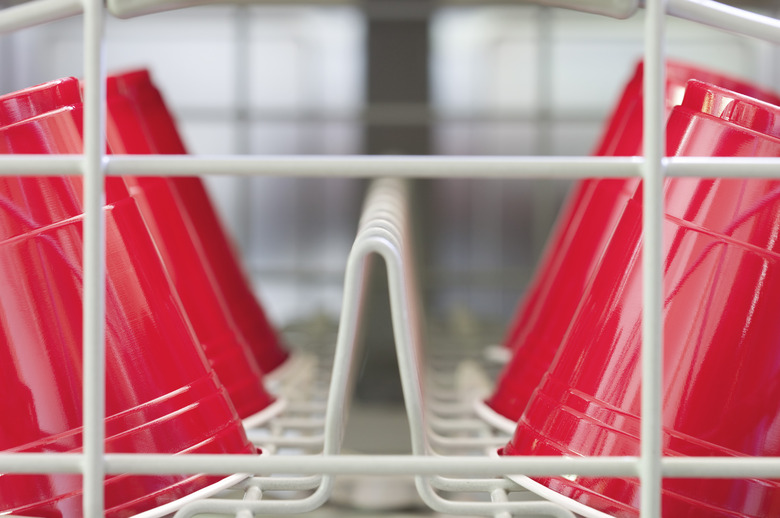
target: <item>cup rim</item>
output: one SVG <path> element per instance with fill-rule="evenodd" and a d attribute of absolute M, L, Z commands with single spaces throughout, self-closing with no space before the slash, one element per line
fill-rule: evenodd
<path fill-rule="evenodd" d="M 247 473 L 239 473 L 230 475 L 210 485 L 188 494 L 180 498 L 134 515 L 130 518 L 161 518 L 174 512 L 177 511 L 189 503 L 205 499 L 215 495 L 224 490 L 234 486 L 240 482 L 249 478 L 254 475 Z M 268 451 L 264 449 L 258 452 L 257 456 L 262 457 L 270 455 Z"/>
<path fill-rule="evenodd" d="M 527 476 L 523 475 L 512 475 L 506 474 L 506 478 L 541 497 L 547 500 L 586 518 L 614 518 L 614 516 L 595 509 L 569 497 L 563 495 L 534 480 Z M 494 448 L 490 450 L 490 457 L 500 457 L 499 452 L 500 448 Z"/>

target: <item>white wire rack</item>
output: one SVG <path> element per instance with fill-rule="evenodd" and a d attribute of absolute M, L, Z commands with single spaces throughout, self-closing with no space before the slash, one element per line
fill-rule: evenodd
<path fill-rule="evenodd" d="M 179 511 L 180 517 L 209 512 L 243 515 L 303 512 L 320 507 L 331 494 L 334 474 L 399 474 L 415 476 L 417 490 L 429 508 L 446 513 L 497 516 L 528 513 L 572 517 L 572 512 L 532 496 L 504 476 L 510 474 L 632 476 L 641 479 L 641 518 L 660 518 L 662 477 L 747 477 L 780 478 L 780 458 L 663 458 L 661 446 L 662 265 L 661 228 L 663 209 L 662 187 L 664 176 L 780 177 L 780 159 L 663 159 L 664 128 L 663 109 L 665 17 L 666 13 L 776 43 L 780 42 L 780 21 L 705 0 L 646 0 L 644 123 L 643 158 L 437 157 L 281 157 L 125 157 L 105 155 L 104 21 L 109 9 L 122 17 L 184 5 L 162 1 L 137 11 L 118 1 L 107 6 L 100 0 L 36 0 L 0 11 L 0 33 L 83 13 L 84 65 L 84 155 L 72 157 L 0 156 L 1 175 L 81 174 L 85 177 L 84 258 L 84 448 L 82 454 L 0 454 L 0 473 L 70 472 L 83 474 L 84 517 L 103 516 L 103 477 L 108 473 L 254 473 L 239 488 L 213 499 L 192 502 Z M 331 365 L 320 358 L 311 365 L 304 398 L 292 399 L 285 412 L 262 427 L 250 430 L 251 438 L 271 453 L 264 456 L 106 454 L 104 450 L 104 243 L 102 215 L 103 176 L 151 173 L 158 175 L 228 174 L 249 175 L 396 177 L 373 183 L 346 271 L 344 301 Z M 416 280 L 410 252 L 410 218 L 406 201 L 410 184 L 399 179 L 440 177 L 575 178 L 604 177 L 641 177 L 644 181 L 644 290 L 641 453 L 639 457 L 583 458 L 536 457 L 494 458 L 485 453 L 508 438 L 476 417 L 467 401 L 481 385 L 470 382 L 479 363 L 457 363 L 455 354 L 431 354 L 428 368 L 423 360 L 424 317 L 416 296 Z M 354 374 L 366 270 L 375 254 L 387 262 L 394 333 L 414 454 L 396 456 L 342 455 L 340 448 Z M 489 501 L 448 500 L 447 493 L 462 491 L 488 494 Z M 599 12 L 597 0 L 573 0 L 564 6 Z M 626 16 L 636 8 L 629 1 L 612 3 Z M 272 499 L 278 493 L 289 496 Z"/>

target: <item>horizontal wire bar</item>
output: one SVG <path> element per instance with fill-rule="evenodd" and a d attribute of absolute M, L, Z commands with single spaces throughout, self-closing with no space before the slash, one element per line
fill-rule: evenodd
<path fill-rule="evenodd" d="M 667 11 L 670 15 L 709 25 L 714 27 L 776 43 L 780 43 L 780 20 L 709 0 L 669 0 Z M 0 34 L 7 33 L 80 14 L 83 10 L 81 2 L 77 0 L 35 0 L 0 10 Z M 199 5 L 218 2 L 206 0 L 196 0 L 189 2 L 146 2 L 141 6 L 136 6 L 129 2 L 112 2 L 112 11 L 120 17 L 128 17 L 152 11 L 167 10 L 184 5 Z M 350 4 L 350 1 L 331 1 L 321 2 L 327 4 Z M 276 0 L 265 2 L 258 0 L 252 0 L 246 3 L 276 3 Z M 426 17 L 431 9 L 425 9 L 421 14 Z M 116 8 L 120 5 L 126 9 Z M 305 4 L 313 1 L 306 0 Z"/>
<path fill-rule="evenodd" d="M 0 34 L 6 34 L 18 30 L 49 22 L 58 20 L 77 15 L 83 13 L 83 3 L 79 0 L 33 0 L 0 10 Z"/>
<path fill-rule="evenodd" d="M 667 166 L 664 176 L 681 177 L 691 177 L 712 178 L 723 177 L 746 178 L 780 178 L 780 158 L 748 158 L 726 157 L 709 158 L 691 157 L 675 157 L 665 159 Z"/>
<path fill-rule="evenodd" d="M 775 19 L 709 0 L 669 0 L 667 10 L 670 15 L 690 20 L 744 35 L 758 38 L 775 43 L 780 42 L 780 21 Z M 6 8 L 0 11 L 0 33 L 5 33 L 77 15 L 84 11 L 79 0 L 34 0 L 29 2 Z M 188 2 L 134 2 L 141 5 L 134 5 L 130 2 L 111 2 L 112 11 L 121 18 L 161 10 L 167 10 L 185 5 L 200 5 L 217 2 L 206 0 L 196 0 Z M 328 4 L 348 4 L 352 2 L 342 0 L 321 2 Z M 419 15 L 428 16 L 430 9 L 426 8 Z M 247 3 L 265 3 L 260 0 L 251 0 Z M 397 7 L 393 6 L 393 10 L 397 12 Z M 306 0 L 305 4 L 313 1 Z"/>
<path fill-rule="evenodd" d="M 534 475 L 572 474 L 597 476 L 636 477 L 638 457 L 582 457 L 576 458 L 548 457 L 503 457 L 499 458 L 464 456 L 437 457 L 405 455 L 356 455 L 334 456 L 310 455 L 285 455 L 261 457 L 242 455 L 212 455 L 105 454 L 107 473 L 161 474 L 198 472 L 216 474 L 247 472 L 282 472 L 306 475 L 336 474 L 469 476 L 473 477 L 496 476 L 511 473 Z M 665 457 L 661 460 L 665 478 L 768 478 L 780 479 L 780 457 L 747 457 L 743 458 L 723 457 Z M 2 453 L 0 457 L 0 473 L 80 473 L 83 455 L 74 453 Z"/>
<path fill-rule="evenodd" d="M 329 156 L 234 157 L 178 156 L 111 156 L 106 171 L 111 175 L 139 175 L 150 174 L 167 176 L 186 175 L 257 175 L 323 177 L 355 177 L 360 178 L 383 177 L 434 178 L 522 178 L 570 178 L 604 176 L 609 177 L 631 177 L 639 175 L 640 158 L 551 157 L 424 156 Z"/>
<path fill-rule="evenodd" d="M 312 5 L 316 6 L 347 5 L 354 5 L 356 0 L 286 0 L 282 3 L 278 0 L 110 0 L 107 4 L 109 12 L 114 16 L 121 19 L 125 19 L 184 8 L 211 5 L 222 5 L 226 4 L 235 5 Z"/>
<path fill-rule="evenodd" d="M 530 475 L 561 474 L 627 476 L 632 477 L 637 475 L 637 457 L 568 458 L 556 457 L 502 457 L 498 458 L 463 456 L 444 457 L 404 455 L 338 455 L 328 456 L 318 455 L 302 456 L 298 455 L 258 457 L 243 455 L 146 455 L 142 458 L 132 454 L 106 454 L 105 459 L 108 473 L 160 474 L 173 472 L 218 474 L 235 473 L 277 473 L 353 475 L 443 475 L 494 476 L 510 473 L 520 473 Z"/>
<path fill-rule="evenodd" d="M 0 155 L 0 175 L 27 176 L 66 176 L 70 175 L 77 176 L 82 174 L 82 167 L 83 159 L 82 155 Z"/>
<path fill-rule="evenodd" d="M 509 491 L 519 490 L 520 486 L 516 483 L 506 478 L 480 479 L 458 479 L 438 477 L 430 481 L 431 485 L 438 490 L 444 491 L 455 492 L 490 491 L 496 489 L 503 489 Z"/>
<path fill-rule="evenodd" d="M 641 157 L 564 157 L 494 156 L 366 156 L 358 155 L 336 156 L 267 156 L 115 155 L 106 157 L 108 175 L 165 176 L 215 175 L 322 177 L 345 177 L 364 178 L 388 176 L 418 178 L 529 178 L 566 179 L 608 177 L 637 177 L 643 160 Z M 667 169 L 666 174 L 671 177 L 691 177 L 780 178 L 780 158 L 686 157 L 666 158 Z M 0 155 L 0 175 L 32 175 L 47 176 L 80 175 L 81 155 Z"/>
<path fill-rule="evenodd" d="M 546 157 L 522 156 L 321 156 L 234 157 L 160 156 L 109 156 L 107 170 L 109 175 L 150 174 L 166 176 L 203 174 L 271 175 L 278 176 L 381 177 L 385 176 L 419 178 L 549 178 L 636 177 L 640 175 L 641 157 Z M 718 177 L 780 177 L 780 158 L 675 157 L 667 159 L 667 176 Z"/>
<path fill-rule="evenodd" d="M 0 473 L 80 473 L 82 470 L 82 465 L 83 455 L 75 453 L 0 453 Z"/>
<path fill-rule="evenodd" d="M 780 20 L 748 11 L 735 7 L 710 0 L 668 0 L 666 12 L 676 17 L 685 19 L 728 31 L 774 43 L 780 43 Z"/>
<path fill-rule="evenodd" d="M 696 458 L 684 457 L 667 457 L 662 459 L 663 473 L 666 478 L 717 478 L 721 479 L 744 478 L 751 478 L 780 479 L 780 457 L 746 457 L 742 458 L 718 457 Z"/>

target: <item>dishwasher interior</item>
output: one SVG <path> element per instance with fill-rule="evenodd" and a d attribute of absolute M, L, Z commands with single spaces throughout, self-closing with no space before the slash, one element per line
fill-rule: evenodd
<path fill-rule="evenodd" d="M 367 1 L 259 2 L 192 6 L 126 17 L 100 12 L 101 23 L 84 14 L 41 23 L 2 22 L 0 92 L 7 93 L 63 77 L 86 78 L 85 56 L 93 44 L 103 48 L 100 75 L 146 67 L 161 92 L 193 160 L 215 164 L 213 172 L 198 168 L 266 315 L 295 355 L 285 374 L 270 380 L 287 405 L 246 433 L 262 450 L 270 473 L 256 473 L 206 496 L 141 516 L 256 515 L 364 516 L 369 515 L 608 516 L 598 512 L 560 506 L 496 472 L 494 455 L 512 436 L 478 416 L 470 402 L 489 396 L 509 353 L 501 347 L 574 180 L 583 175 L 496 172 L 494 160 L 520 157 L 584 162 L 591 156 L 623 88 L 643 56 L 652 1 L 625 20 L 550 6 L 508 2 Z M 665 52 L 671 58 L 731 75 L 770 90 L 780 90 L 779 27 L 771 41 L 741 35 L 676 16 L 663 17 Z M 730 4 L 778 22 L 780 8 L 771 1 L 747 0 Z M 91 23 L 105 24 L 97 44 L 85 37 Z M 435 173 L 419 172 L 425 158 L 441 159 Z M 398 166 L 376 174 L 369 168 L 383 160 Z M 473 474 L 451 462 L 472 456 Z M 306 164 L 332 160 L 331 174 Z M 363 175 L 353 157 L 372 157 Z M 0 455 L 0 466 L 23 466 L 13 460 Z M 139 454 L 136 474 L 150 468 Z M 4 162 L 13 175 L 18 162 Z"/>

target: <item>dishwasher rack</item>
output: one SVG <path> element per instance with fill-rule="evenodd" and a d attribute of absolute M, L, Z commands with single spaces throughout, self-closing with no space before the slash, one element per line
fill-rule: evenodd
<path fill-rule="evenodd" d="M 496 516 L 529 513 L 571 517 L 573 512 L 527 495 L 504 474 L 555 475 L 566 474 L 639 477 L 641 484 L 641 517 L 661 517 L 661 482 L 663 477 L 731 478 L 738 477 L 780 478 L 780 458 L 663 458 L 660 440 L 662 326 L 661 257 L 662 184 L 666 176 L 727 177 L 780 177 L 780 159 L 746 159 L 663 158 L 664 25 L 666 13 L 780 44 L 780 21 L 706 0 L 646 0 L 644 127 L 644 156 L 631 158 L 555 157 L 287 157 L 105 156 L 105 106 L 104 22 L 108 10 L 121 17 L 184 6 L 176 2 L 156 2 L 136 11 L 120 0 L 105 5 L 99 0 L 34 0 L 0 11 L 0 33 L 83 13 L 85 114 L 83 156 L 2 156 L 2 175 L 83 175 L 85 180 L 84 253 L 84 379 L 84 448 L 82 454 L 0 454 L 0 473 L 70 472 L 83 474 L 84 517 L 103 516 L 103 478 L 106 473 L 167 473 L 256 474 L 219 497 L 238 490 L 244 499 L 222 498 L 194 501 L 178 512 L 179 517 L 205 512 L 228 512 L 233 514 L 306 512 L 323 504 L 331 494 L 334 474 L 414 474 L 418 493 L 429 507 L 440 512 Z M 250 438 L 271 453 L 260 457 L 197 455 L 175 457 L 143 454 L 106 454 L 103 449 L 104 383 L 103 319 L 104 261 L 101 200 L 104 175 L 150 174 L 160 175 L 195 175 L 210 174 L 316 176 L 376 178 L 368 195 L 356 240 L 347 265 L 344 298 L 331 365 L 327 348 L 307 362 L 297 382 L 308 387 L 303 399 L 292 398 L 281 415 L 249 431 Z M 485 452 L 504 443 L 509 437 L 475 417 L 469 401 L 484 389 L 478 372 L 485 367 L 483 358 L 462 360 L 448 347 L 445 353 L 423 329 L 426 321 L 418 297 L 411 245 L 412 224 L 407 201 L 413 178 L 517 178 L 642 177 L 644 186 L 644 304 L 642 360 L 642 436 L 640 457 L 582 458 L 537 457 L 493 458 Z M 396 456 L 342 455 L 340 447 L 358 350 L 363 292 L 370 263 L 379 254 L 387 264 L 394 334 L 414 454 Z M 597 0 L 569 0 L 555 5 L 626 17 L 639 7 L 639 1 L 618 2 L 618 12 L 605 12 Z M 490 502 L 449 500 L 441 494 L 453 491 L 488 493 Z M 263 499 L 268 492 L 294 492 L 294 498 Z M 520 501 L 509 501 L 511 492 L 521 492 Z M 298 476 L 255 476 L 289 472 Z"/>

